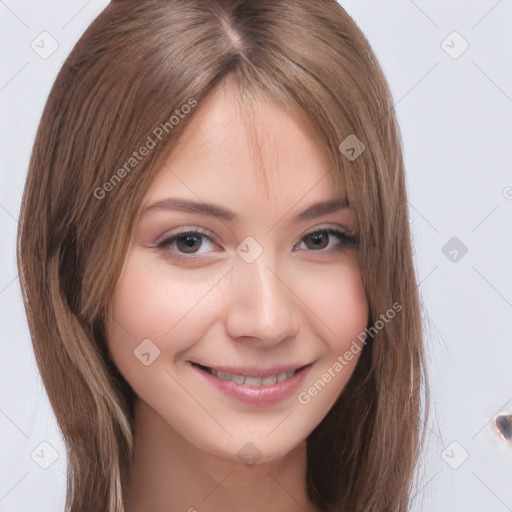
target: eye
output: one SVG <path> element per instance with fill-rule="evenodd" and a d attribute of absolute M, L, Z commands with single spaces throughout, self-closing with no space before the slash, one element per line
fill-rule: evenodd
<path fill-rule="evenodd" d="M 155 247 L 160 250 L 173 253 L 175 257 L 188 256 L 194 257 L 211 251 L 213 245 L 218 245 L 217 241 L 205 232 L 196 229 L 194 230 L 184 230 L 165 237 L 156 243 Z M 342 250 L 345 248 L 354 247 L 357 243 L 356 238 L 347 234 L 344 231 L 332 228 L 326 228 L 309 233 L 302 238 L 300 243 L 305 244 L 306 250 L 310 250 L 316 252 L 329 253 Z M 339 242 L 332 244 L 333 238 L 337 238 Z"/>
<path fill-rule="evenodd" d="M 335 251 L 339 251 L 345 248 L 355 247 L 357 245 L 357 241 L 355 237 L 349 235 L 343 231 L 332 228 L 328 228 L 320 230 L 314 231 L 306 235 L 302 238 L 301 243 L 305 243 L 306 248 L 318 252 L 330 253 Z M 333 237 L 338 238 L 338 243 L 334 245 L 330 243 Z"/>
<path fill-rule="evenodd" d="M 215 243 L 206 233 L 196 230 L 192 230 L 188 231 L 182 231 L 166 237 L 156 243 L 156 249 L 163 249 L 185 255 L 194 255 L 201 254 L 204 252 L 208 252 L 208 242 L 206 245 L 206 250 L 202 252 L 198 252 L 200 248 L 205 248 L 204 240 L 208 240 L 209 243 Z"/>

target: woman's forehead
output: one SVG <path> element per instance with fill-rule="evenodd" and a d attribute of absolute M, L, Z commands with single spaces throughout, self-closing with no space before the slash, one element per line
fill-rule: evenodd
<path fill-rule="evenodd" d="M 199 103 L 162 167 L 161 175 L 166 176 L 170 169 L 180 172 L 180 177 L 220 183 L 227 187 L 234 183 L 240 185 L 254 179 L 260 184 L 261 178 L 269 195 L 283 193 L 283 187 L 295 187 L 301 182 L 311 186 L 321 181 L 320 187 L 327 185 L 332 188 L 330 177 L 331 162 L 324 146 L 298 114 L 274 101 L 259 97 L 241 105 L 238 91 L 232 86 L 215 88 Z M 154 187 L 158 187 L 158 180 L 155 180 Z"/>

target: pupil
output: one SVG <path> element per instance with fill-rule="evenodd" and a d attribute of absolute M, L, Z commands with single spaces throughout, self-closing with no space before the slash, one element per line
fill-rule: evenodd
<path fill-rule="evenodd" d="M 199 238 L 197 236 L 190 235 L 186 235 L 181 238 L 185 243 L 185 247 L 186 249 L 190 249 L 194 248 L 194 246 Z M 187 251 L 190 252 L 192 251 Z"/>
<path fill-rule="evenodd" d="M 319 247 L 322 243 L 322 238 L 326 239 L 325 238 L 325 234 L 321 233 L 319 233 L 311 235 L 311 240 L 312 238 L 315 247 Z"/>

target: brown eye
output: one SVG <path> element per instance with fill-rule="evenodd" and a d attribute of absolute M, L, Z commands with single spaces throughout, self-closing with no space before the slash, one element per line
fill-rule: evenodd
<path fill-rule="evenodd" d="M 308 248 L 313 249 L 323 249 L 328 245 L 329 241 L 329 237 L 327 233 L 323 232 L 317 232 L 307 236 L 305 239 L 311 241 L 312 243 L 308 245 Z"/>
<path fill-rule="evenodd" d="M 176 242 L 176 246 L 179 251 L 186 253 L 193 253 L 200 248 L 202 242 L 201 238 L 203 237 L 190 234 L 186 234 L 184 235 L 180 235 L 175 238 Z"/>
<path fill-rule="evenodd" d="M 173 234 L 163 238 L 161 241 L 156 243 L 155 247 L 166 252 L 173 254 L 178 257 L 181 255 L 188 255 L 192 256 L 199 255 L 209 251 L 208 244 L 214 245 L 215 243 L 210 236 L 205 233 L 198 231 L 185 231 Z"/>
<path fill-rule="evenodd" d="M 302 241 L 306 245 L 306 249 L 318 252 L 326 253 L 342 250 L 346 248 L 354 247 L 357 243 L 356 238 L 340 230 L 332 229 L 323 229 L 310 233 L 303 237 Z M 338 243 L 330 244 L 333 238 L 338 239 Z"/>

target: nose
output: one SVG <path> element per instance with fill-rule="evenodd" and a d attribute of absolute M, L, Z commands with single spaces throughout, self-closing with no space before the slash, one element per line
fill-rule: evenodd
<path fill-rule="evenodd" d="M 231 273 L 229 285 L 229 299 L 226 304 L 228 309 L 226 320 L 226 328 L 229 335 L 235 339 L 244 338 L 249 338 L 263 346 L 272 346 L 297 335 L 300 325 L 300 302 L 284 275 L 264 252 L 260 257 L 251 263 L 247 263 L 240 258 Z"/>

